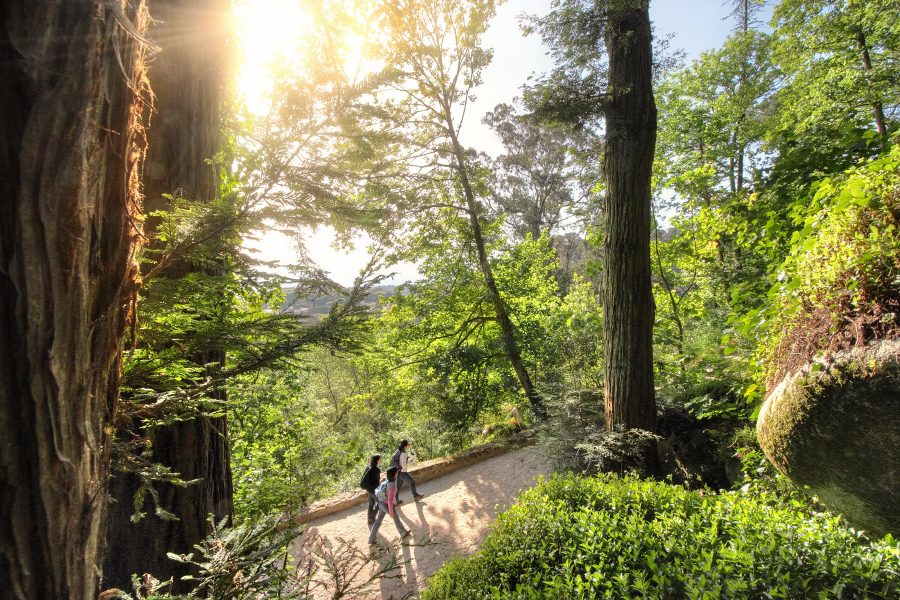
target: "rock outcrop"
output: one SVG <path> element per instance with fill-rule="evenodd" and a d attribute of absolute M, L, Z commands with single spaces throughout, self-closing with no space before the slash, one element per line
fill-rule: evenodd
<path fill-rule="evenodd" d="M 878 342 L 825 359 L 816 360 L 783 379 L 764 402 L 757 424 L 757 432 L 762 448 L 775 467 L 797 485 L 806 486 L 829 509 L 842 514 L 854 526 L 872 536 L 880 537 L 888 533 L 900 537 L 900 340 Z"/>

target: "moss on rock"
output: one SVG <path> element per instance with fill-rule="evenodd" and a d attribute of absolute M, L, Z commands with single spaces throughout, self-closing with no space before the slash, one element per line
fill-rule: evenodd
<path fill-rule="evenodd" d="M 776 468 L 797 485 L 806 486 L 831 510 L 841 513 L 855 526 L 879 537 L 889 533 L 900 537 L 900 340 L 877 342 L 862 348 L 844 352 L 829 359 L 816 360 L 781 381 L 764 403 L 757 424 L 757 432 L 761 446 Z"/>

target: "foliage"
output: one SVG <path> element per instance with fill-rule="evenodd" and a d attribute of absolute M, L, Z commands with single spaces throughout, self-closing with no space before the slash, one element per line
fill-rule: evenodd
<path fill-rule="evenodd" d="M 144 286 L 136 306 L 140 325 L 125 363 L 115 463 L 144 481 L 136 506 L 139 517 L 156 481 L 188 483 L 151 461 L 155 426 L 227 413 L 240 528 L 353 486 L 369 453 L 388 454 L 399 437 L 408 437 L 424 459 L 466 448 L 484 432 L 503 434 L 513 408 L 530 419 L 503 337 L 477 244 L 508 312 L 522 360 L 554 416 L 540 444 L 561 472 L 626 471 L 647 437 L 638 432 L 604 432 L 602 327 L 596 289 L 569 266 L 599 257 L 578 232 L 552 236 L 566 217 L 582 218 L 594 241 L 603 239 L 605 218 L 596 134 L 615 86 L 608 86 L 604 40 L 610 12 L 636 3 L 561 0 L 549 16 L 526 20 L 526 30 L 542 35 L 560 66 L 525 93 L 536 116 L 568 127 L 548 130 L 502 104 L 485 118 L 504 143 L 505 154 L 494 160 L 461 147 L 456 135 L 492 52 L 480 42 L 497 3 L 410 0 L 393 4 L 312 2 L 310 28 L 301 32 L 307 54 L 273 66 L 267 115 L 231 114 L 225 150 L 214 161 L 222 177 L 222 193 L 208 204 L 172 197 L 168 209 L 152 215 L 157 237 L 141 255 Z M 656 89 L 661 118 L 655 170 L 657 224 L 651 243 L 656 314 L 654 359 L 659 392 L 700 418 L 745 418 L 761 395 L 765 368 L 770 378 L 795 360 L 895 333 L 900 306 L 896 292 L 898 153 L 869 129 L 880 105 L 890 129 L 897 107 L 897 8 L 888 0 L 783 0 L 776 9 L 773 36 L 754 30 L 758 0 L 731 2 L 737 25 L 724 45 L 678 71 L 664 54 L 657 56 Z M 525 525 L 563 518 L 556 536 L 577 535 L 561 506 L 622 548 L 622 571 L 586 576 L 607 557 L 605 545 L 584 536 L 582 550 L 570 554 L 566 544 L 521 548 L 545 597 L 610 585 L 624 598 L 659 576 L 687 597 L 717 576 L 731 595 L 761 593 L 767 577 L 776 586 L 839 584 L 835 575 L 813 571 L 826 556 L 858 574 L 871 558 L 846 530 L 822 517 L 801 518 L 786 507 L 816 510 L 816 504 L 772 470 L 747 430 L 736 444 L 747 474 L 740 494 L 709 498 L 626 479 L 622 491 L 573 491 L 580 498 L 606 497 L 634 513 L 576 508 L 558 488 L 586 489 L 601 483 L 553 482 L 503 519 Z M 294 237 L 300 253 L 294 272 L 300 295 L 341 292 L 313 262 L 303 243 L 304 228 L 333 225 L 344 243 L 359 229 L 371 233 L 378 258 L 419 262 L 421 279 L 398 289 L 371 319 L 363 303 L 372 280 L 363 281 L 319 319 L 281 312 L 285 282 L 265 275 L 243 241 L 275 227 Z M 322 542 L 320 559 L 337 571 L 359 563 L 342 541 Z M 667 544 L 659 530 L 684 546 L 668 546 L 666 572 L 645 562 L 647 544 Z M 793 525 L 798 537 L 751 559 L 747 550 L 765 534 L 780 540 Z M 804 541 L 823 541 L 804 566 L 786 562 Z M 628 492 L 662 516 L 642 522 Z M 349 64 L 349 42 L 359 38 L 359 69 Z M 687 552 L 692 543 L 706 553 L 702 565 Z M 517 543 L 511 524 L 496 536 Z M 834 547 L 840 539 L 850 544 L 844 555 Z"/>
<path fill-rule="evenodd" d="M 742 386 L 740 382 L 724 380 L 707 380 L 689 388 L 674 397 L 673 403 L 684 407 L 698 419 L 712 418 L 719 417 L 737 420 L 749 418 L 752 411 L 752 405 L 741 395 Z"/>
<path fill-rule="evenodd" d="M 245 378 L 234 382 L 231 388 L 231 425 L 230 432 L 233 476 L 235 487 L 235 505 L 238 519 L 252 521 L 272 512 L 290 513 L 318 499 L 341 491 L 347 472 L 357 465 L 365 463 L 364 448 L 354 447 L 353 441 L 344 439 L 340 431 L 331 431 L 331 420 L 321 418 L 321 414 L 304 393 L 313 373 L 300 371 L 294 374 L 262 373 L 256 381 Z"/>
<path fill-rule="evenodd" d="M 576 390 L 601 387 L 603 379 L 602 343 L 603 319 L 599 299 L 590 283 L 576 276 L 570 282 L 566 293 L 561 302 L 552 307 L 546 319 L 541 348 L 546 366 L 541 373 L 544 386 L 561 386 L 565 389 Z"/>
<path fill-rule="evenodd" d="M 499 336 L 491 308 L 486 303 L 481 275 L 465 257 L 471 250 L 448 236 L 440 247 L 423 255 L 423 280 L 396 290 L 385 302 L 373 330 L 356 341 L 366 348 L 365 354 L 335 355 L 326 350 L 312 350 L 308 367 L 291 373 L 265 372 L 257 379 L 246 377 L 232 381 L 230 388 L 232 455 L 240 518 L 254 518 L 271 510 L 286 511 L 356 485 L 359 470 L 370 453 L 389 454 L 399 437 L 409 438 L 425 460 L 469 447 L 486 427 L 514 407 L 528 419 L 512 370 L 497 342 Z M 576 284 L 566 299 L 559 299 L 553 275 L 556 263 L 547 238 L 521 243 L 492 261 L 498 282 L 510 293 L 505 297 L 520 337 L 525 358 L 541 381 L 579 380 L 577 368 L 595 374 L 599 323 L 595 301 L 586 285 Z"/>
<path fill-rule="evenodd" d="M 810 495 L 807 491 L 794 485 L 785 476 L 778 472 L 762 451 L 754 428 L 746 427 L 737 432 L 731 447 L 735 449 L 735 455 L 740 459 L 744 476 L 743 481 L 735 482 L 735 488 L 742 494 L 754 497 L 770 496 L 778 499 L 781 503 L 802 509 L 808 512 L 822 512 L 826 510 L 818 501 L 816 497 Z"/>
<path fill-rule="evenodd" d="M 757 405 L 765 384 L 813 355 L 890 333 L 893 300 L 883 297 L 878 308 L 853 305 L 867 295 L 854 293 L 856 277 L 872 278 L 857 257 L 884 272 L 883 290 L 892 270 L 889 213 L 859 215 L 878 208 L 853 207 L 829 198 L 853 195 L 848 186 L 861 160 L 876 166 L 886 153 L 885 138 L 870 129 L 890 129 L 896 106 L 896 20 L 891 20 L 892 2 L 783 0 L 775 8 L 772 37 L 753 30 L 753 17 L 760 3 L 741 1 L 731 3 L 739 25 L 721 48 L 704 54 L 688 68 L 670 74 L 658 89 L 661 123 L 657 163 L 658 214 L 671 228 L 661 226 L 653 242 L 658 313 L 656 359 L 664 393 L 677 396 L 711 379 L 733 382 L 738 395 L 716 409 L 712 396 L 705 401 L 713 410 L 742 411 L 742 404 Z M 857 236 L 872 237 L 869 224 L 879 228 L 881 241 L 871 247 Z M 888 176 L 874 196 L 890 195 L 895 182 Z"/>
<path fill-rule="evenodd" d="M 551 74 L 540 77 L 533 86 L 525 87 L 524 100 L 539 121 L 568 125 L 580 130 L 594 126 L 607 107 L 612 91 L 608 85 L 608 63 L 604 43 L 610 3 L 604 2 L 596 3 L 583 0 L 563 0 L 554 3 L 554 10 L 544 17 L 527 16 L 522 27 L 526 35 L 538 33 L 557 65 Z M 621 9 L 635 2 L 622 2 Z"/>
<path fill-rule="evenodd" d="M 595 159 L 599 151 L 597 137 L 585 132 L 578 134 L 535 124 L 517 113 L 518 103 L 513 105 L 501 104 L 485 115 L 482 122 L 490 127 L 503 146 L 504 153 L 488 161 L 492 208 L 497 217 L 503 217 L 505 225 L 511 229 L 514 239 L 523 241 L 529 233 L 533 241 L 545 234 L 551 238 L 555 229 L 562 229 L 567 221 L 577 218 L 588 223 L 596 218 L 598 201 L 593 191 L 599 176 L 599 162 Z"/>
<path fill-rule="evenodd" d="M 642 475 L 647 475 L 644 471 L 647 451 L 655 451 L 655 441 L 661 439 L 657 435 L 641 429 L 633 428 L 627 429 L 620 425 L 616 425 L 613 429 L 603 429 L 590 434 L 580 443 L 575 448 L 583 454 L 583 461 L 588 467 L 584 470 L 589 473 L 610 472 L 623 475 L 627 472 Z"/>
<path fill-rule="evenodd" d="M 756 17 L 766 6 L 768 0 L 731 0 L 732 10 L 729 16 L 734 20 L 734 26 L 733 31 L 738 32 L 746 32 L 757 27 L 763 23 Z"/>
<path fill-rule="evenodd" d="M 867 541 L 837 518 L 821 513 L 809 514 L 767 496 L 691 492 L 682 487 L 611 476 L 589 478 L 555 477 L 522 495 L 516 505 L 501 515 L 479 552 L 468 558 L 454 558 L 434 576 L 422 599 L 515 598 L 623 598 L 791 597 L 896 598 L 900 573 L 900 545 L 888 536 L 883 541 Z"/>
<path fill-rule="evenodd" d="M 230 432 L 237 515 L 240 520 L 252 520 L 272 511 L 289 513 L 320 499 L 357 487 L 360 474 L 370 455 L 376 452 L 389 457 L 399 438 L 409 438 L 424 459 L 449 453 L 459 448 L 447 445 L 447 436 L 441 425 L 431 423 L 432 416 L 409 409 L 414 398 L 409 388 L 397 389 L 402 381 L 370 370 L 379 367 L 369 355 L 333 355 L 326 349 L 313 352 L 306 367 L 293 373 L 265 372 L 257 380 L 243 379 L 231 387 L 232 423 Z M 430 427 L 436 430 L 432 435 L 426 430 Z"/>
<path fill-rule="evenodd" d="M 761 145 L 772 120 L 772 94 L 777 89 L 781 75 L 772 62 L 770 36 L 753 31 L 731 35 L 722 47 L 702 54 L 689 66 L 672 73 L 662 81 L 658 91 L 660 113 L 659 160 L 665 166 L 667 183 L 680 193 L 702 200 L 708 205 L 718 205 L 743 189 L 745 181 L 766 164 L 767 155 Z M 706 176 L 698 181 L 692 181 L 691 173 Z"/>
<path fill-rule="evenodd" d="M 362 302 L 380 277 L 360 281 L 331 306 L 329 312 L 314 321 L 297 314 L 264 309 L 266 305 L 281 305 L 283 279 L 259 271 L 261 264 L 241 249 L 241 236 L 253 228 L 260 218 L 238 192 L 231 192 L 207 204 L 197 204 L 172 197 L 170 210 L 155 212 L 157 235 L 141 256 L 146 269 L 136 308 L 140 327 L 123 363 L 113 462 L 114 469 L 135 474 L 142 483 L 135 496 L 135 521 L 144 516 L 143 503 L 148 496 L 156 503 L 155 514 L 161 518 L 178 518 L 161 508 L 155 482 L 185 485 L 178 474 L 153 461 L 153 447 L 156 429 L 183 420 L 221 416 L 229 410 L 225 391 L 238 379 L 265 369 L 291 369 L 300 355 L 318 347 L 345 352 L 358 350 L 358 341 L 367 326 L 367 309 Z"/>
<path fill-rule="evenodd" d="M 500 340 L 500 329 L 471 246 L 460 242 L 456 236 L 447 236 L 441 245 L 426 254 L 420 269 L 424 279 L 404 287 L 403 293 L 390 297 L 390 308 L 383 313 L 379 323 L 384 335 L 382 351 L 396 365 L 404 365 L 394 377 L 412 378 L 418 384 L 411 387 L 430 391 L 416 402 L 418 407 L 456 431 L 481 430 L 482 415 L 496 413 L 503 403 L 520 404 L 516 379 Z M 524 362 L 539 375 L 546 366 L 540 363 L 545 354 L 545 321 L 559 301 L 553 273 L 556 265 L 548 239 L 525 241 L 504 253 L 492 252 L 491 266 L 498 285 L 504 292 L 504 302 L 514 323 Z"/>
<path fill-rule="evenodd" d="M 378 552 L 366 553 L 356 547 L 353 540 L 338 538 L 334 540 L 317 535 L 302 535 L 301 526 L 271 515 L 254 522 L 231 527 L 211 521 L 212 533 L 196 546 L 197 554 L 177 555 L 170 553 L 169 559 L 198 566 L 197 586 L 189 595 L 172 595 L 166 591 L 172 582 L 160 581 L 148 574 L 133 577 L 134 597 L 120 590 L 109 590 L 101 597 L 131 600 L 188 600 L 198 598 L 214 600 L 272 599 L 287 600 L 308 600 L 325 596 L 333 600 L 356 598 L 366 594 L 377 582 L 385 578 L 397 577 L 403 562 L 400 557 L 401 540 L 382 546 Z M 427 537 L 415 540 L 417 547 L 433 544 L 433 538 Z M 292 547 L 299 553 L 297 557 L 291 554 Z M 295 544 L 299 536 L 303 544 Z"/>
<path fill-rule="evenodd" d="M 782 0 L 775 8 L 773 19 L 776 42 L 776 60 L 790 77 L 790 82 L 779 94 L 783 129 L 798 130 L 812 136 L 837 129 L 844 121 L 854 122 L 862 116 L 880 130 L 886 123 L 879 124 L 876 112 L 882 112 L 881 119 L 890 119 L 900 103 L 900 93 L 896 78 L 896 54 L 900 45 L 900 26 L 895 17 L 898 5 L 891 0 L 873 0 L 866 2 L 854 0 Z"/>
<path fill-rule="evenodd" d="M 575 391 L 569 391 L 563 386 L 545 391 L 551 418 L 545 427 L 538 435 L 538 450 L 549 462 L 556 472 L 568 472 L 583 473 L 588 472 L 591 466 L 577 447 L 590 437 L 598 434 L 605 430 L 604 413 L 605 407 L 602 389 L 582 389 Z"/>
<path fill-rule="evenodd" d="M 741 322 L 744 335 L 755 334 L 759 339 L 758 356 L 764 364 L 764 375 L 769 381 L 812 358 L 817 352 L 833 352 L 861 344 L 870 339 L 894 334 L 899 324 L 900 300 L 897 296 L 897 258 L 900 247 L 897 217 L 900 206 L 898 198 L 900 151 L 895 145 L 876 159 L 870 159 L 838 176 L 825 178 L 811 185 L 809 196 L 792 205 L 791 216 L 796 229 L 788 243 L 790 249 L 784 261 L 773 269 L 776 281 L 769 292 L 765 306 L 746 315 Z"/>
<path fill-rule="evenodd" d="M 539 450 L 554 467 L 556 472 L 572 472 L 580 474 L 613 473 L 638 473 L 643 475 L 645 454 L 659 437 L 650 432 L 639 429 L 625 429 L 622 425 L 608 430 L 605 425 L 605 404 L 602 391 L 597 389 L 584 389 L 555 395 L 548 395 L 551 409 L 552 421 L 539 434 Z"/>
<path fill-rule="evenodd" d="M 739 27 L 720 48 L 702 54 L 688 67 L 669 73 L 658 88 L 660 130 L 655 168 L 657 227 L 652 243 L 654 290 L 657 308 L 656 349 L 657 372 L 665 395 L 677 396 L 711 379 L 746 380 L 746 367 L 732 360 L 735 350 L 750 351 L 749 342 L 728 334 L 728 316 L 758 299 L 765 289 L 765 271 L 769 258 L 751 248 L 760 207 L 759 192 L 754 190 L 773 157 L 762 144 L 773 123 L 773 96 L 782 75 L 772 62 L 770 37 L 741 25 L 741 19 L 752 19 L 756 2 L 734 2 Z"/>
<path fill-rule="evenodd" d="M 302 565 L 300 569 L 293 567 L 288 551 L 299 532 L 299 526 L 282 523 L 278 518 L 270 517 L 253 524 L 231 527 L 226 526 L 226 520 L 216 523 L 211 517 L 212 533 L 196 546 L 197 553 L 182 555 L 169 554 L 170 559 L 198 566 L 197 586 L 189 595 L 171 595 L 165 591 L 171 582 L 160 582 L 150 575 L 133 576 L 133 585 L 137 600 L 188 600 L 194 598 L 209 598 L 213 600 L 237 600 L 250 597 L 259 598 L 310 599 L 310 584 L 313 572 L 310 564 Z M 120 593 L 118 597 L 132 599 L 131 595 Z"/>

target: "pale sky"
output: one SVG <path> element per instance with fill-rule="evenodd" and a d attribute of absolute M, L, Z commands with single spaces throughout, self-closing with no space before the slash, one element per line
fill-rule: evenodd
<path fill-rule="evenodd" d="M 520 94 L 520 88 L 529 75 L 547 72 L 553 65 L 537 36 L 523 37 L 518 28 L 517 16 L 523 13 L 544 15 L 550 10 L 550 0 L 511 0 L 500 7 L 484 39 L 484 45 L 494 49 L 493 61 L 483 73 L 483 85 L 475 91 L 477 99 L 469 108 L 460 136 L 464 144 L 493 155 L 501 152 L 500 144 L 480 121 L 483 115 L 500 103 L 507 103 Z M 658 35 L 676 33 L 671 47 L 685 49 L 687 62 L 699 57 L 700 53 L 720 46 L 725 41 L 732 24 L 722 20 L 730 11 L 730 5 L 723 5 L 722 0 L 651 0 L 650 13 Z M 248 62 L 255 63 L 247 70 L 259 72 L 259 66 L 281 45 L 285 48 L 290 46 L 291 19 L 301 17 L 284 8 L 290 0 L 245 0 L 250 6 L 246 23 L 250 30 L 246 52 Z M 320 267 L 329 272 L 334 280 L 344 285 L 350 284 L 368 260 L 365 239 L 356 243 L 356 249 L 348 253 L 334 250 L 331 246 L 333 236 L 330 231 L 322 230 L 308 237 L 309 255 L 316 259 Z M 294 252 L 287 237 L 277 233 L 270 233 L 258 245 L 261 259 L 291 262 Z M 396 284 L 419 278 L 414 264 L 404 264 L 392 268 L 399 273 L 391 282 Z"/>

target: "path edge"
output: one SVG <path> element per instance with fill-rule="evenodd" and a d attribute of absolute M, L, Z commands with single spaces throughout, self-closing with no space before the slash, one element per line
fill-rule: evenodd
<path fill-rule="evenodd" d="M 409 468 L 410 474 L 415 478 L 417 485 L 449 474 L 482 461 L 519 449 L 537 444 L 537 429 L 530 429 L 518 433 L 505 439 L 475 446 L 449 456 L 423 462 Z M 353 490 L 314 503 L 301 509 L 300 513 L 293 518 L 294 523 L 303 524 L 330 515 L 363 503 L 368 499 L 366 493 L 361 490 Z"/>

